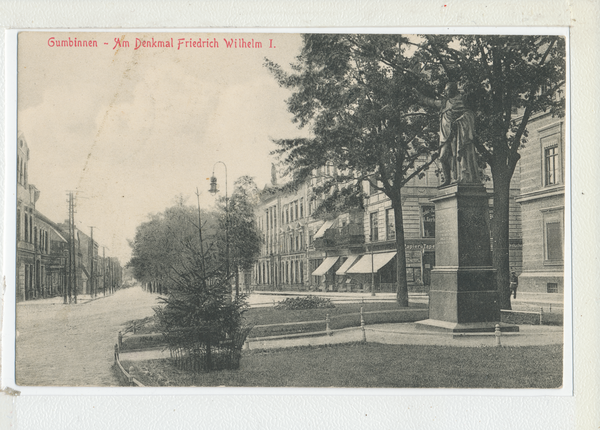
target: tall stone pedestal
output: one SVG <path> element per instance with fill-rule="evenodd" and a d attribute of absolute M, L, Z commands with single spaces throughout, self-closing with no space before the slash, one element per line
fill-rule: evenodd
<path fill-rule="evenodd" d="M 440 189 L 440 195 L 432 200 L 435 204 L 436 225 L 435 252 L 435 266 L 431 273 L 431 286 L 429 300 L 429 319 L 417 322 L 419 328 L 459 332 L 479 332 L 494 331 L 496 323 L 500 325 L 502 331 L 518 331 L 518 326 L 500 323 L 500 310 L 495 271 L 492 266 L 489 229 L 489 205 L 487 193 L 483 185 L 477 184 L 452 184 Z"/>

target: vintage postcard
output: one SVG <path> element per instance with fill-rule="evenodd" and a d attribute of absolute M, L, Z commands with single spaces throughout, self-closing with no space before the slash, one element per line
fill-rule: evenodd
<path fill-rule="evenodd" d="M 7 155 L 14 164 L 14 242 L 16 253 L 13 277 L 6 278 L 7 296 L 15 301 L 14 379 L 7 384 L 17 390 L 111 387 L 111 394 L 130 386 L 145 394 L 160 389 L 231 387 L 394 389 L 403 394 L 417 388 L 441 395 L 465 388 L 511 394 L 572 395 L 572 346 L 570 264 L 570 175 L 568 35 L 564 30 L 472 33 L 275 32 L 23 31 L 17 35 L 16 126 L 7 144 Z"/>

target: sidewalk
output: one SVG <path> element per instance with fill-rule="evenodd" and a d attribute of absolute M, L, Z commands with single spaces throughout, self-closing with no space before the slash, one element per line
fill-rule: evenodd
<path fill-rule="evenodd" d="M 356 302 L 365 301 L 392 301 L 396 299 L 396 293 L 376 293 L 375 297 L 368 292 L 359 293 L 337 292 L 282 291 L 254 291 L 249 296 L 248 301 L 251 307 L 259 307 L 272 305 L 289 297 L 307 296 L 311 295 L 330 298 L 332 302 L 339 303 L 352 301 Z M 517 292 L 517 299 L 511 299 L 511 303 L 514 310 L 538 310 L 542 306 L 545 311 L 550 307 L 557 310 L 562 310 L 564 306 L 564 296 L 560 294 Z M 429 299 L 427 293 L 409 293 L 409 302 L 428 304 Z"/>
<path fill-rule="evenodd" d="M 376 293 L 375 297 L 368 292 L 359 293 L 345 292 L 320 292 L 298 291 L 254 291 L 248 297 L 248 302 L 251 307 L 261 307 L 272 306 L 277 303 L 290 297 L 309 296 L 316 296 L 329 298 L 333 303 L 356 302 L 371 302 L 396 301 L 396 293 Z M 409 302 L 418 303 L 428 303 L 428 296 L 424 293 L 409 293 Z"/>
<path fill-rule="evenodd" d="M 29 300 L 17 302 L 17 306 L 24 306 L 47 305 L 64 305 L 64 297 L 60 296 L 50 298 Z M 100 294 L 94 298 L 87 294 L 77 296 L 77 304 L 82 304 L 90 302 L 101 299 L 106 297 L 110 297 L 110 295 L 104 296 Z M 72 304 L 74 304 L 74 300 L 72 297 Z"/>
<path fill-rule="evenodd" d="M 402 345 L 430 345 L 472 347 L 496 346 L 496 338 L 494 333 L 476 334 L 457 334 L 427 331 L 417 328 L 414 323 L 396 323 L 366 326 L 365 331 L 366 342 Z M 316 345 L 322 345 L 363 341 L 362 328 L 352 328 L 335 331 L 331 336 L 325 336 L 279 339 L 261 339 L 250 343 L 250 349 L 269 349 Z M 521 325 L 518 333 L 501 333 L 501 344 L 505 346 L 529 346 L 559 344 L 563 344 L 563 327 L 549 326 L 539 326 Z"/>

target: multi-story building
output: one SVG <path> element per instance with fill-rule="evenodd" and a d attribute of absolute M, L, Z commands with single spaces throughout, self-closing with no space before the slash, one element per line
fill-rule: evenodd
<path fill-rule="evenodd" d="M 421 179 L 417 177 L 410 180 L 402 189 L 402 205 L 408 287 L 411 292 L 429 292 L 431 270 L 435 265 L 435 206 L 431 199 L 437 196 L 440 179 L 432 166 Z M 395 221 L 390 199 L 367 183 L 365 186 L 368 196 L 365 202 L 364 222 L 366 243 L 365 252 L 360 261 L 349 268 L 348 273 L 356 278 L 356 282 L 367 289 L 373 281 L 376 291 L 396 292 L 396 262 Z M 521 209 L 515 200 L 519 195 L 519 172 L 517 168 L 511 184 L 509 214 L 509 256 L 511 267 L 519 273 L 522 265 Z M 484 183 L 489 194 L 490 216 L 493 217 L 493 184 L 491 180 Z"/>
<path fill-rule="evenodd" d="M 24 134 L 19 131 L 17 141 L 17 199 L 16 232 L 17 245 L 16 260 L 16 300 L 21 301 L 64 294 L 67 287 L 67 270 L 69 255 L 69 230 L 68 221 L 62 224 L 56 224 L 36 209 L 36 203 L 40 197 L 40 191 L 28 181 L 28 166 L 30 154 Z M 103 288 L 107 278 L 111 289 L 120 284 L 121 270 L 118 260 L 108 257 L 104 258 L 98 256 L 98 243 L 75 228 L 76 280 L 79 294 L 88 294 L 92 291 L 91 286 L 92 279 L 97 288 Z"/>
<path fill-rule="evenodd" d="M 251 278 L 254 288 L 267 290 L 314 289 L 334 291 L 369 291 L 373 283 L 375 291 L 395 292 L 397 280 L 395 222 L 390 199 L 367 182 L 363 184 L 366 197 L 361 207 L 342 213 L 321 214 L 317 219 L 313 214 L 320 201 L 313 196 L 313 188 L 320 185 L 324 177 L 335 174 L 334 166 L 325 166 L 314 173 L 313 177 L 295 191 L 288 191 L 273 184 L 263 190 L 257 216 L 258 225 L 264 235 L 263 248 Z M 430 200 L 437 195 L 440 180 L 433 167 L 421 178 L 416 177 L 403 187 L 402 196 L 408 287 L 411 292 L 425 292 L 429 290 L 430 274 L 435 264 L 435 206 Z M 510 265 L 520 274 L 522 257 L 521 222 L 521 207 L 513 201 L 519 194 L 520 177 L 518 168 L 512 181 L 510 213 Z M 489 180 L 486 184 L 490 197 L 490 217 L 493 213 L 492 184 Z"/>
<path fill-rule="evenodd" d="M 102 271 L 105 270 L 104 265 L 109 264 L 104 262 L 101 256 L 99 256 L 99 244 L 89 236 L 75 227 L 74 232 L 75 265 L 76 269 L 75 276 L 75 280 L 77 287 L 77 294 L 89 294 L 101 292 L 104 285 L 104 275 Z M 64 231 L 69 231 L 68 219 L 58 226 Z M 68 239 L 69 235 L 65 233 L 65 237 Z"/>
<path fill-rule="evenodd" d="M 562 294 L 564 290 L 564 252 L 565 174 L 565 139 L 564 120 L 553 117 L 548 112 L 532 118 L 528 127 L 530 131 L 527 145 L 521 149 L 521 172 L 520 181 L 521 193 L 517 201 L 521 205 L 523 240 L 523 269 L 519 276 L 519 291 L 558 294 Z"/>
<path fill-rule="evenodd" d="M 17 142 L 17 203 L 16 226 L 17 251 L 16 256 L 16 301 L 28 300 L 60 294 L 65 283 L 64 264 L 65 258 L 66 240 L 60 228 L 37 210 L 35 206 L 40 196 L 40 191 L 33 185 L 29 183 L 28 174 L 29 150 L 24 134 L 19 132 Z"/>
<path fill-rule="evenodd" d="M 435 206 L 430 200 L 436 195 L 440 180 L 433 168 L 426 171 L 424 177 L 411 179 L 402 189 L 402 206 L 405 241 L 407 276 L 409 291 L 421 291 L 428 290 L 431 270 L 435 264 Z M 395 218 L 390 199 L 367 183 L 364 184 L 368 195 L 365 201 L 364 221 L 366 244 L 365 251 L 360 260 L 348 269 L 348 273 L 365 289 L 370 288 L 373 282 L 376 291 L 395 292 L 397 279 Z"/>
<path fill-rule="evenodd" d="M 308 200 L 307 187 L 304 185 L 294 192 L 283 192 L 274 183 L 262 190 L 260 198 L 261 202 L 258 210 L 257 217 L 258 226 L 263 234 L 263 243 L 260 255 L 253 272 L 252 283 L 259 289 L 270 289 L 274 290 L 289 289 L 303 289 L 307 279 L 307 259 L 308 223 L 307 204 Z"/>
<path fill-rule="evenodd" d="M 314 218 L 313 213 L 318 204 L 318 200 L 313 198 L 312 188 L 321 184 L 326 176 L 335 174 L 334 166 L 326 166 L 315 172 L 313 178 L 292 191 L 273 183 L 262 191 L 257 216 L 258 227 L 263 233 L 263 244 L 260 256 L 251 276 L 251 281 L 255 289 L 284 290 L 319 289 L 338 290 L 335 272 L 349 256 L 361 251 L 364 241 L 362 219 L 362 209 L 341 214 L 329 214 L 323 218 Z"/>

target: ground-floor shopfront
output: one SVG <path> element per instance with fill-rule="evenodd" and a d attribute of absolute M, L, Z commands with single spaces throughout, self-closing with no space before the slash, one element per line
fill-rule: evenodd
<path fill-rule="evenodd" d="M 21 249 L 17 253 L 16 280 L 16 300 L 19 301 L 50 297 L 62 294 L 65 283 L 65 275 L 64 266 L 60 258 L 55 258 Z"/>
<path fill-rule="evenodd" d="M 373 286 L 375 292 L 396 292 L 397 284 L 397 266 L 395 242 L 381 242 L 371 246 L 358 246 L 335 250 L 311 250 L 302 253 L 283 255 L 273 255 L 259 259 L 250 275 L 243 276 L 244 284 L 251 282 L 250 289 L 280 291 L 292 290 L 349 291 L 370 291 Z M 435 266 L 435 252 L 433 240 L 407 242 L 405 249 L 408 287 L 410 292 L 427 292 L 429 289 L 431 269 Z"/>

